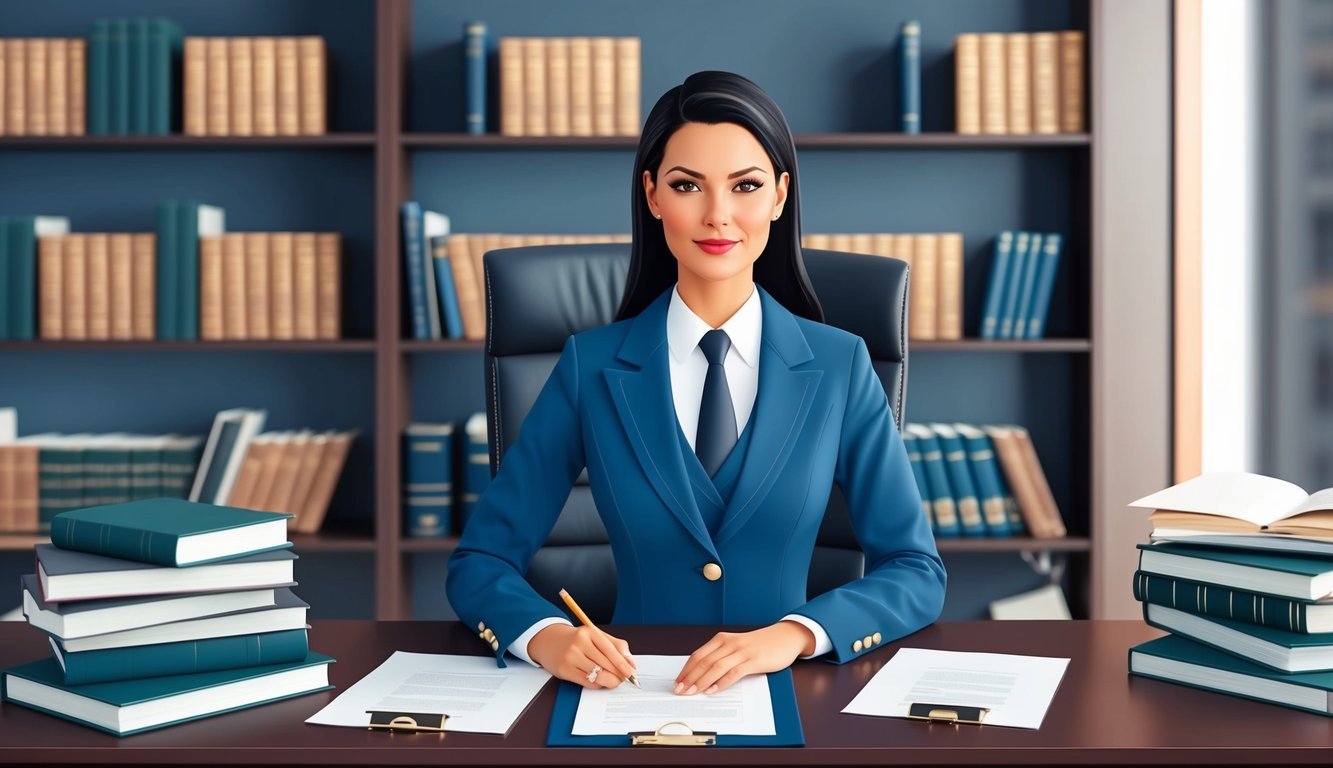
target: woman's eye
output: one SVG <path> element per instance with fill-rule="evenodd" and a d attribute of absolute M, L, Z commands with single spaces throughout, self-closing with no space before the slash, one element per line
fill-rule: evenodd
<path fill-rule="evenodd" d="M 671 184 L 671 188 L 680 192 L 686 192 L 697 191 L 697 186 L 691 181 L 679 181 Z"/>
<path fill-rule="evenodd" d="M 746 179 L 740 182 L 736 185 L 736 189 L 743 192 L 752 192 L 758 190 L 762 185 L 761 183 L 755 180 Z"/>

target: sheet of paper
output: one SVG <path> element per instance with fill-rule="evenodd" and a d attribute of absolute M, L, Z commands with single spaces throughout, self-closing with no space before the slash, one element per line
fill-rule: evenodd
<path fill-rule="evenodd" d="M 688 696 L 674 694 L 675 679 L 689 656 L 636 655 L 637 674 L 642 690 L 626 682 L 615 689 L 586 689 L 582 691 L 572 730 L 573 735 L 624 734 L 633 731 L 654 731 L 667 722 L 682 721 L 693 730 L 738 735 L 772 735 L 776 734 L 771 696 L 766 675 L 749 675 L 725 690 L 712 695 L 700 693 Z"/>
<path fill-rule="evenodd" d="M 874 676 L 842 711 L 846 713 L 906 718 L 911 703 L 988 707 L 989 711 L 984 718 L 984 724 L 1034 729 L 1039 728 L 1070 659 L 985 653 L 972 653 L 902 648 Z"/>
<path fill-rule="evenodd" d="M 506 734 L 552 675 L 544 670 L 522 662 L 511 663 L 505 668 L 497 668 L 493 657 L 409 653 L 399 651 L 309 719 L 306 723 L 365 728 L 368 722 L 367 710 L 379 710 L 449 714 L 445 731 Z"/>

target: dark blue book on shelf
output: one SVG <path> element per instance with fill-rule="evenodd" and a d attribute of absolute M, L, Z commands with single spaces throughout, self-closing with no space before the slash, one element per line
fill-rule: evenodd
<path fill-rule="evenodd" d="M 920 447 L 917 437 L 909 431 L 904 430 L 901 435 L 909 462 L 922 500 L 924 515 L 934 531 L 937 527 L 931 505 L 931 496 L 928 482 L 922 462 Z"/>
<path fill-rule="evenodd" d="M 934 431 L 925 425 L 911 424 L 907 427 L 915 434 L 921 453 L 923 466 L 931 494 L 931 505 L 934 516 L 936 537 L 944 538 L 958 537 L 962 532 L 953 490 L 945 463 L 940 443 Z"/>
<path fill-rule="evenodd" d="M 179 59 L 182 40 L 180 28 L 168 19 L 156 18 L 149 21 L 148 68 L 149 120 L 148 133 L 165 136 L 171 132 L 173 111 L 173 94 L 177 85 L 174 62 Z"/>
<path fill-rule="evenodd" d="M 987 533 L 992 536 L 1010 536 L 1013 532 L 1005 505 L 1003 486 L 999 469 L 989 437 L 983 430 L 968 424 L 955 424 L 954 428 L 959 434 L 963 442 L 972 476 L 975 480 L 977 493 Z"/>
<path fill-rule="evenodd" d="M 934 423 L 929 425 L 939 442 L 945 468 L 948 473 L 959 520 L 962 535 L 973 537 L 986 536 L 987 529 L 982 517 L 981 508 L 963 440 L 957 431 L 947 424 Z"/>
<path fill-rule="evenodd" d="M 149 133 L 150 117 L 150 85 L 149 80 L 150 20 L 146 18 L 135 18 L 127 21 L 128 26 L 129 88 L 129 133 L 142 135 Z"/>
<path fill-rule="evenodd" d="M 401 217 L 404 263 L 404 281 L 408 296 L 408 310 L 410 314 L 413 338 L 417 340 L 427 340 L 431 338 L 428 310 L 426 298 L 426 285 L 424 272 L 425 242 L 423 234 L 423 224 L 424 212 L 419 202 L 407 201 L 401 205 Z"/>
<path fill-rule="evenodd" d="M 1014 243 L 1014 232 L 1007 230 L 999 233 L 995 240 L 989 276 L 986 291 L 980 331 L 981 339 L 992 340 L 998 338 L 999 316 L 1003 308 L 1006 276 L 1009 270 Z"/>
<path fill-rule="evenodd" d="M 8 242 L 8 265 L 9 291 L 3 295 L 7 300 L 8 326 L 8 338 L 20 340 L 34 340 L 37 334 L 36 314 L 38 237 L 62 235 L 69 233 L 69 218 L 54 216 L 16 216 L 8 218 L 7 226 L 1 231 Z"/>
<path fill-rule="evenodd" d="M 452 534 L 454 433 L 454 426 L 449 423 L 434 424 L 416 423 L 408 426 L 404 435 L 404 506 L 406 535 L 419 538 L 444 537 Z"/>
<path fill-rule="evenodd" d="M 110 64 L 109 133 L 121 135 L 129 133 L 130 125 L 130 90 L 129 19 L 113 19 L 110 23 L 110 41 L 109 46 Z"/>
<path fill-rule="evenodd" d="M 902 132 L 912 134 L 920 133 L 921 129 L 920 23 L 918 21 L 906 21 L 901 26 L 899 40 L 900 74 L 900 92 L 901 104 L 900 125 Z"/>
<path fill-rule="evenodd" d="M 86 109 L 87 133 L 91 135 L 104 135 L 110 133 L 109 111 L 110 43 L 110 21 L 105 19 L 93 21 L 87 45 L 87 105 Z"/>
<path fill-rule="evenodd" d="M 1015 308 L 1012 327 L 1012 335 L 1008 338 L 1019 339 L 1024 339 L 1036 281 L 1036 276 L 1044 256 L 1042 245 L 1045 236 L 1040 233 L 1032 233 L 1029 243 L 1028 254 L 1024 267 L 1018 302 Z"/>
<path fill-rule="evenodd" d="M 431 237 L 430 242 L 436 289 L 440 308 L 444 337 L 451 339 L 463 339 L 464 330 L 448 247 L 449 236 L 445 235 Z"/>
<path fill-rule="evenodd" d="M 465 424 L 466 452 L 466 466 L 463 491 L 463 503 L 461 507 L 458 524 L 458 529 L 461 533 L 481 497 L 491 481 L 487 435 L 487 422 L 485 414 L 480 412 L 472 415 Z"/>
<path fill-rule="evenodd" d="M 429 338 L 433 340 L 443 339 L 444 335 L 442 318 L 443 306 L 437 285 L 437 271 L 434 266 L 433 245 L 437 239 L 448 237 L 450 228 L 449 219 L 445 214 L 429 211 L 422 211 L 420 231 L 422 242 L 420 255 L 421 261 L 421 272 L 424 282 L 424 300 L 427 317 Z"/>
<path fill-rule="evenodd" d="M 309 651 L 307 629 L 293 629 L 283 631 L 208 638 L 139 646 L 130 646 L 73 652 L 66 651 L 61 641 L 53 637 L 49 640 L 54 654 L 64 672 L 64 685 L 71 686 L 174 675 L 181 675 L 291 663 L 305 659 Z"/>
<path fill-rule="evenodd" d="M 155 214 L 156 224 L 156 269 L 155 282 L 156 304 L 156 332 L 158 340 L 175 340 L 180 338 L 180 330 L 178 322 L 178 272 L 177 253 L 180 204 L 173 199 L 157 203 Z"/>
<path fill-rule="evenodd" d="M 1000 314 L 996 339 L 1012 339 L 1015 314 L 1020 294 L 1022 277 L 1028 258 L 1031 233 L 1019 230 L 1015 235 L 1012 255 L 1004 277 L 1003 302 Z"/>
<path fill-rule="evenodd" d="M 487 90 L 487 61 L 488 33 L 486 23 L 481 21 L 471 21 L 464 24 L 465 116 L 465 129 L 468 134 L 486 134 Z"/>
<path fill-rule="evenodd" d="M 1037 278 L 1032 305 L 1028 318 L 1027 332 L 1025 338 L 1040 339 L 1044 337 L 1045 327 L 1056 276 L 1061 256 L 1063 240 L 1060 234 L 1052 233 L 1045 236 L 1042 248 L 1044 252 Z"/>

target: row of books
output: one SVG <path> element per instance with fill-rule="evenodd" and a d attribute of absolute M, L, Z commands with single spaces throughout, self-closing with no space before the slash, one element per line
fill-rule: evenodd
<path fill-rule="evenodd" d="M 964 33 L 955 38 L 956 131 L 961 134 L 1036 134 L 1079 133 L 1085 131 L 1085 34 L 1078 29 L 1058 32 L 988 33 Z"/>
<path fill-rule="evenodd" d="M 403 499 L 406 536 L 418 538 L 440 538 L 460 534 L 491 479 L 485 413 L 476 413 L 465 422 L 462 447 L 455 448 L 455 424 L 415 422 L 408 426 L 403 437 L 404 472 Z M 455 470 L 455 455 L 461 452 L 464 467 L 460 477 Z"/>
<path fill-rule="evenodd" d="M 1131 508 L 1150 510 L 1153 529 L 1151 543 L 1139 545 L 1140 557 L 1132 588 L 1148 623 L 1171 634 L 1131 648 L 1128 670 L 1133 674 L 1333 716 L 1333 487 L 1309 494 L 1293 484 L 1274 478 L 1237 471 L 1201 475 L 1130 503 Z"/>
<path fill-rule="evenodd" d="M 334 660 L 310 650 L 306 623 L 307 605 L 292 592 L 295 560 L 282 515 L 160 499 L 66 511 L 53 520 L 51 544 L 36 545 L 37 573 L 22 577 L 24 615 L 30 625 L 48 636 L 53 656 L 3 671 L 6 700 L 116 735 L 122 736 L 329 688 L 326 666 Z"/>
<path fill-rule="evenodd" d="M 69 219 L 57 216 L 0 216 L 0 340 L 32 340 L 36 335 L 37 259 L 38 239 L 47 236 L 63 234 L 69 232 Z"/>
<path fill-rule="evenodd" d="M 499 62 L 500 134 L 508 136 L 636 136 L 640 133 L 641 71 L 641 39 L 634 37 L 503 37 L 499 39 Z M 476 71 L 484 66 L 485 44 L 475 41 L 475 26 L 464 27 L 469 39 L 465 46 L 465 82 L 467 124 L 473 133 L 485 114 L 484 88 L 478 90 Z"/>
<path fill-rule="evenodd" d="M 68 136 L 84 135 L 86 128 L 86 110 L 87 42 L 80 38 L 0 38 L 0 136 Z"/>
<path fill-rule="evenodd" d="M 337 339 L 341 337 L 341 305 L 342 243 L 340 234 L 331 232 L 230 232 L 222 235 L 201 237 L 199 243 L 200 310 L 199 337 L 205 340 L 265 339 L 288 340 Z"/>
<path fill-rule="evenodd" d="M 0 444 L 0 532 L 33 533 L 49 531 L 51 520 L 59 513 L 91 505 L 111 504 L 146 498 L 185 498 L 198 467 L 203 439 L 197 436 L 167 435 L 45 433 L 20 437 L 10 443 Z"/>
<path fill-rule="evenodd" d="M 140 134 L 167 135 L 172 127 L 175 61 L 179 57 L 182 30 L 176 24 L 164 18 L 116 18 L 93 21 L 88 43 L 88 134 Z"/>
<path fill-rule="evenodd" d="M 41 237 L 38 242 L 38 337 L 44 340 L 144 340 L 154 338 L 157 270 L 156 237 L 153 233 L 74 233 Z"/>
<path fill-rule="evenodd" d="M 183 56 L 183 130 L 186 135 L 236 136 L 321 135 L 327 132 L 328 67 L 326 41 L 320 36 L 296 37 L 185 37 Z"/>
<path fill-rule="evenodd" d="M 924 424 L 908 423 L 904 426 L 902 437 L 932 530 L 938 538 L 1029 535 L 1035 538 L 1058 538 L 1066 535 L 1066 529 L 1027 430 L 1016 425 Z"/>
<path fill-rule="evenodd" d="M 1003 339 L 1040 339 L 1045 336 L 1048 313 L 1063 250 L 1063 235 L 1056 233 L 1042 233 L 1005 230 L 996 237 L 987 286 L 980 330 L 981 338 L 988 340 Z"/>
<path fill-rule="evenodd" d="M 963 336 L 964 241 L 960 233 L 899 233 L 847 234 L 802 234 L 801 247 L 833 250 L 896 258 L 910 265 L 908 338 L 920 340 L 957 340 Z"/>

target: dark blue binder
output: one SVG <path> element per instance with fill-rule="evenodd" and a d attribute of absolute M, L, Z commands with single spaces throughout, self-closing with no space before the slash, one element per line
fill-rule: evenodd
<path fill-rule="evenodd" d="M 805 744 L 790 668 L 767 675 L 773 709 L 776 734 L 771 736 L 719 734 L 717 738 L 717 747 L 771 747 L 804 746 Z M 547 746 L 587 747 L 591 746 L 630 747 L 629 735 L 572 735 L 573 723 L 583 688 L 573 683 L 560 681 L 547 735 Z"/>

